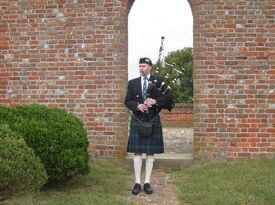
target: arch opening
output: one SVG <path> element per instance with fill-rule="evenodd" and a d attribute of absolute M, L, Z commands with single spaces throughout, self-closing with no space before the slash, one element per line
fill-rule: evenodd
<path fill-rule="evenodd" d="M 170 52 L 189 47 L 193 47 L 193 15 L 188 1 L 180 0 L 174 0 L 170 1 L 166 0 L 153 0 L 149 2 L 145 0 L 136 0 L 133 4 L 129 12 L 128 21 L 128 80 L 139 77 L 138 66 L 138 61 L 140 57 L 149 57 L 155 64 L 158 59 L 161 37 L 165 36 L 164 47 L 164 55 L 167 56 Z M 189 154 L 192 158 L 193 134 L 193 129 L 192 125 L 190 126 L 190 119 L 192 122 L 192 107 L 188 106 L 185 104 L 178 104 L 171 113 L 164 111 L 161 116 L 164 121 L 163 129 L 164 133 L 165 153 L 168 154 Z M 187 120 L 189 124 L 184 124 L 184 120 L 176 125 L 174 120 L 178 120 L 180 115 Z M 180 19 L 184 19 L 184 21 L 180 21 Z"/>

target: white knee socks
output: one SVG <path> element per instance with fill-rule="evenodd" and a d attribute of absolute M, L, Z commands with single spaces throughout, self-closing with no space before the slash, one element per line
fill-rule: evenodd
<path fill-rule="evenodd" d="M 150 179 L 153 167 L 154 157 L 154 155 L 148 155 L 146 156 L 146 160 L 145 175 L 145 179 L 144 183 L 150 183 Z"/>
<path fill-rule="evenodd" d="M 135 155 L 133 159 L 134 163 L 135 181 L 135 183 L 137 183 L 141 184 L 141 176 L 142 160 L 142 156 L 140 155 Z M 144 183 L 150 183 L 150 179 L 153 167 L 154 157 L 154 155 L 147 155 L 146 158 L 145 176 L 145 180 Z"/>
<path fill-rule="evenodd" d="M 134 163 L 135 180 L 135 183 L 137 183 L 141 184 L 141 176 L 142 160 L 142 156 L 140 155 L 135 155 L 133 159 Z"/>

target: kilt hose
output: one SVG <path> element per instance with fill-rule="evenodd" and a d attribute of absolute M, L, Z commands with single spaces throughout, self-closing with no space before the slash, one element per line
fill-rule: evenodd
<path fill-rule="evenodd" d="M 153 154 L 164 153 L 164 147 L 163 138 L 162 127 L 159 115 L 151 122 L 154 124 L 153 129 L 153 135 L 147 138 L 140 137 L 138 131 L 140 122 L 134 117 L 132 115 L 130 126 L 130 130 L 127 149 L 127 152 L 134 153 L 140 153 Z"/>

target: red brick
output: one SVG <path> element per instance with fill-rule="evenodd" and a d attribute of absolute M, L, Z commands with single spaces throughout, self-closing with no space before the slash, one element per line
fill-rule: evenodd
<path fill-rule="evenodd" d="M 123 101 L 126 92 L 127 76 L 127 30 L 128 10 L 133 3 L 127 0 L 123 0 L 117 5 L 109 0 L 103 0 L 101 7 L 87 1 L 79 1 L 73 4 L 68 2 L 60 4 L 58 0 L 53 0 L 51 5 L 36 6 L 28 4 L 33 11 L 25 20 L 19 16 L 25 11 L 24 4 L 13 4 L 6 0 L 2 0 L 2 16 L 0 28 L 0 51 L 0 67 L 5 69 L 0 71 L 1 80 L 0 104 L 12 106 L 36 102 L 50 106 L 64 108 L 81 116 L 88 130 L 90 143 L 89 148 L 89 156 L 116 156 L 124 153 L 127 136 L 127 113 Z M 273 104 L 275 95 L 269 93 L 274 82 L 274 44 L 275 38 L 272 12 L 275 7 L 270 4 L 263 4 L 261 0 L 241 1 L 218 1 L 188 0 L 193 11 L 194 19 L 194 108 L 181 108 L 175 107 L 171 113 L 164 111 L 161 116 L 165 126 L 173 126 L 194 127 L 194 158 L 216 158 L 220 156 L 217 152 L 227 146 L 228 153 L 225 157 L 230 159 L 274 156 L 274 149 L 267 146 L 271 139 L 275 137 Z M 59 19 L 52 13 L 52 9 L 58 9 L 62 12 L 65 8 L 66 23 Z M 11 99 L 6 95 L 6 89 L 10 89 L 19 95 Z M 228 136 L 228 144 L 218 140 L 220 136 Z M 103 136 L 99 139 L 96 132 L 100 132 Z M 27 32 L 29 36 L 22 36 L 21 32 Z M 240 149 L 236 148 L 237 143 L 244 148 Z M 13 57 L 6 61 L 7 54 Z M 120 141 L 122 145 L 116 145 L 116 140 Z M 101 146 L 102 142 L 110 146 Z M 111 34 L 114 40 L 108 38 Z M 256 11 L 265 11 L 260 13 Z"/>

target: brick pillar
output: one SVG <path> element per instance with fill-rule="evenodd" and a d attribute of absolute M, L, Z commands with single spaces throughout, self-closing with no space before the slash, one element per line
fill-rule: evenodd
<path fill-rule="evenodd" d="M 264 1 L 258 0 L 247 1 L 243 0 L 239 1 L 194 1 L 190 0 L 194 16 L 194 96 L 195 100 L 194 107 L 194 142 L 193 153 L 196 158 L 204 159 L 211 158 L 223 159 L 268 157 L 274 157 L 275 149 L 275 131 L 274 127 L 275 111 L 274 99 L 275 95 L 274 48 L 275 44 L 274 15 L 275 0 Z"/>
<path fill-rule="evenodd" d="M 127 68 L 127 28 L 128 12 L 131 2 L 125 1 L 87 1 L 77 0 L 73 1 L 47 0 L 20 0 L 16 1 L 2 0 L 0 6 L 0 62 L 1 66 L 0 71 L 0 103 L 6 105 L 16 105 L 24 103 L 38 103 L 65 109 L 78 115 L 84 122 L 87 129 L 90 144 L 89 151 L 91 157 L 105 156 L 110 157 L 124 154 L 127 137 L 127 118 L 126 109 L 123 103 L 126 90 Z"/>

